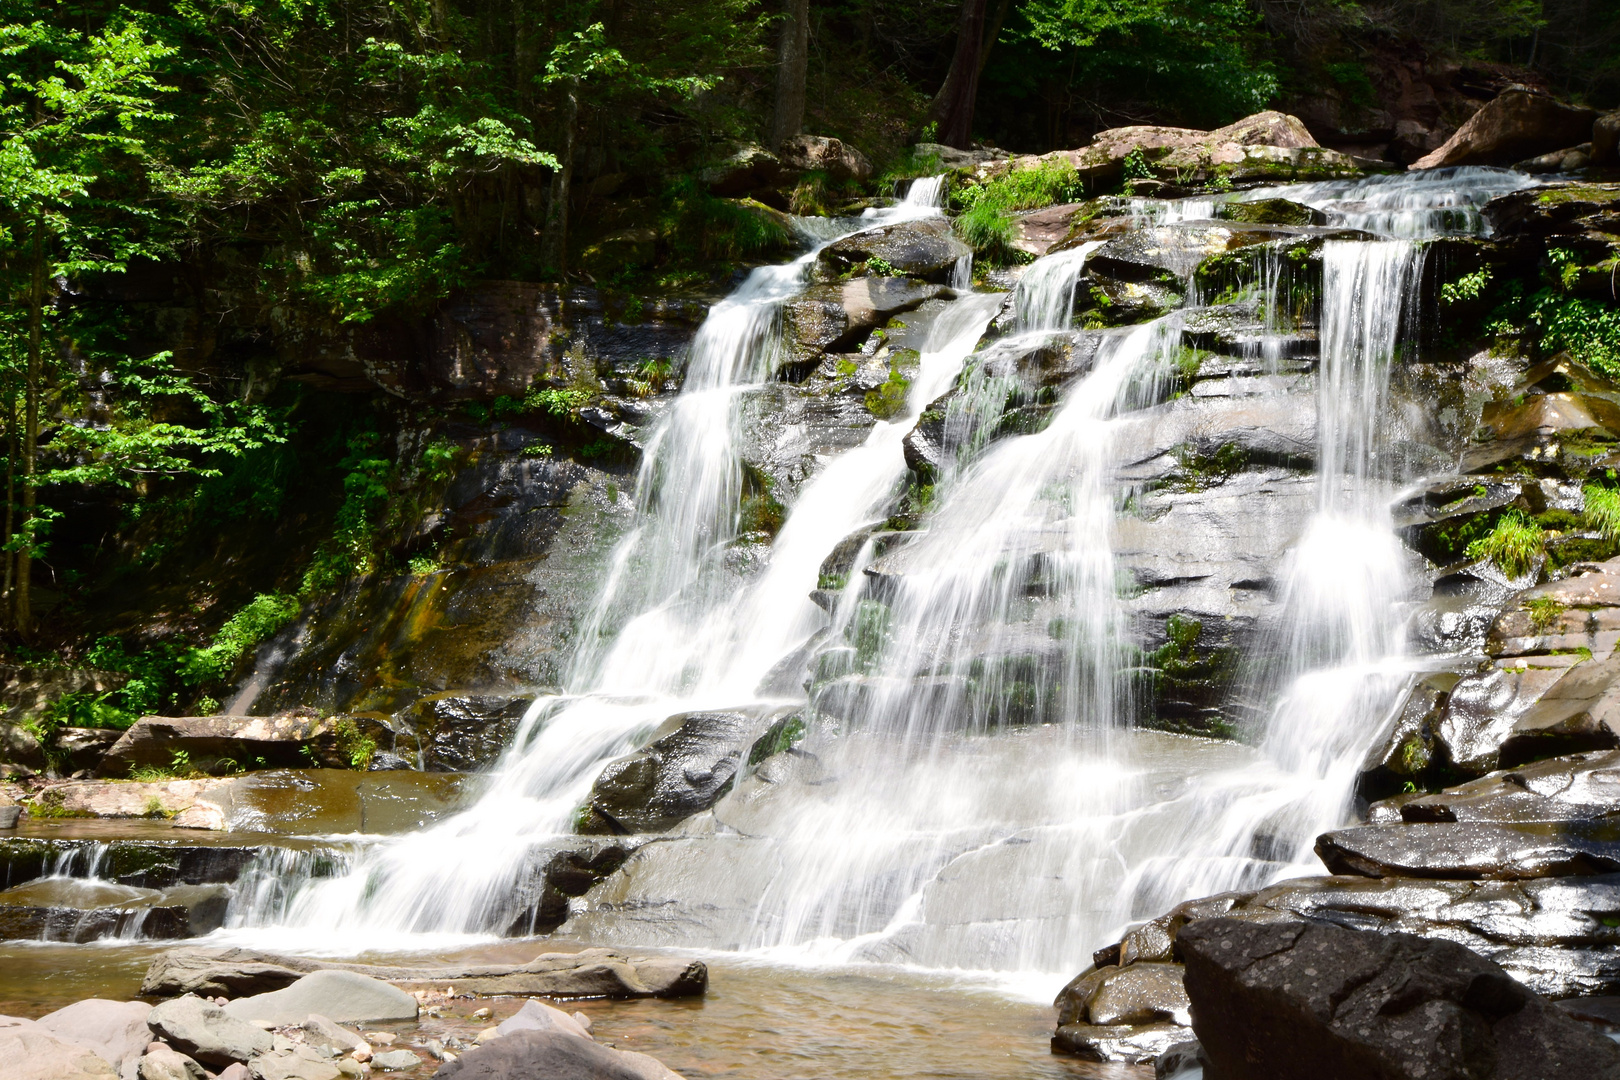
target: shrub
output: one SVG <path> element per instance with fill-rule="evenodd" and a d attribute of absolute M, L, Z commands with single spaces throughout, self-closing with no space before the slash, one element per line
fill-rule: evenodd
<path fill-rule="evenodd" d="M 956 223 L 958 234 L 979 252 L 1010 259 L 1015 230 L 1012 212 L 1034 209 L 1079 198 L 1083 193 L 1083 184 L 1075 167 L 1064 159 L 1040 161 L 1031 167 L 1013 169 L 982 184 L 965 186 L 953 194 L 953 200 L 962 212 Z"/>
<path fill-rule="evenodd" d="M 1471 542 L 1464 553 L 1469 559 L 1490 561 L 1510 576 L 1516 578 L 1528 572 L 1534 565 L 1536 558 L 1544 553 L 1544 534 L 1542 528 L 1518 510 L 1511 510 L 1496 522 L 1490 533 Z"/>

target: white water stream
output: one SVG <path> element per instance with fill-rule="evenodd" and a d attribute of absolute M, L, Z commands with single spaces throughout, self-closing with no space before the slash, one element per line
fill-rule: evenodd
<path fill-rule="evenodd" d="M 1037 974 L 1040 989 L 1079 970 L 1125 924 L 1196 896 L 1304 871 L 1313 835 L 1344 820 L 1353 775 L 1401 687 L 1407 568 L 1386 509 L 1399 481 L 1378 426 L 1390 371 L 1411 338 L 1424 236 L 1478 229 L 1477 205 L 1523 181 L 1506 173 L 1476 171 L 1273 189 L 1243 197 L 1292 197 L 1387 239 L 1327 241 L 1322 254 L 1316 513 L 1300 529 L 1285 570 L 1279 655 L 1249 690 L 1268 717 L 1249 746 L 1131 731 L 1134 657 L 1125 627 L 1112 542 L 1118 494 L 1114 440 L 1124 416 L 1156 400 L 1181 338 L 1172 319 L 1109 333 L 1037 432 L 996 442 L 942 474 L 924 532 L 879 556 L 865 550 L 829 628 L 852 642 L 817 679 L 808 738 L 668 841 L 648 846 L 580 911 L 569 929 L 604 942 L 751 950 L 804 962 L 883 961 Z M 778 348 L 780 309 L 805 283 L 814 252 L 786 266 L 759 269 L 709 316 L 695 343 L 683 390 L 646 445 L 635 526 L 616 551 L 564 697 L 539 700 L 480 802 L 433 828 L 376 847 L 338 878 L 296 881 L 233 907 L 233 937 L 306 950 L 428 946 L 440 936 L 497 932 L 530 845 L 564 833 L 604 762 L 635 747 L 667 716 L 699 709 L 797 704 L 760 696 L 765 675 L 830 620 L 809 601 L 822 561 L 840 540 L 883 519 L 905 474 L 900 442 L 925 407 L 952 386 L 996 311 L 999 296 L 964 295 L 934 321 L 903 415 L 876 423 L 865 443 L 827 462 L 801 490 L 762 570 L 743 580 L 727 566 L 745 488 L 738 454 L 737 395 L 770 378 Z M 1093 245 L 1037 260 L 1018 287 L 1015 334 L 985 352 L 1071 336 L 1075 286 Z M 906 203 L 860 226 L 937 213 L 938 184 L 915 184 Z M 1209 215 L 1211 204 L 1140 215 L 1163 224 Z"/>

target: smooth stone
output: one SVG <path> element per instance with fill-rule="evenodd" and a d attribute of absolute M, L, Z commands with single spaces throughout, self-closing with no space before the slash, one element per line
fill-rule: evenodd
<path fill-rule="evenodd" d="M 1535 995 L 1497 965 L 1455 943 L 1403 934 L 1371 934 L 1318 923 L 1287 922 L 1264 924 L 1221 918 L 1195 923 L 1181 930 L 1177 943 L 1185 961 L 1195 1030 L 1214 1074 L 1225 1080 L 1448 1080 L 1487 1076 L 1499 1080 L 1589 1080 L 1620 1078 L 1620 1046 Z"/>
<path fill-rule="evenodd" d="M 65 1007 L 40 1018 L 39 1026 L 59 1038 L 95 1052 L 110 1064 L 127 1080 L 135 1076 L 135 1066 L 152 1037 L 147 1021 L 153 1007 L 143 1002 L 121 1002 L 99 999 L 87 999 Z"/>
<path fill-rule="evenodd" d="M 7 806 L 0 806 L 0 830 L 14 830 L 18 825 L 22 811 L 20 806 L 11 805 Z"/>
<path fill-rule="evenodd" d="M 1620 840 L 1586 837 L 1564 825 L 1523 826 L 1470 822 L 1466 823 L 1410 823 L 1369 826 L 1332 831 L 1319 837 L 1314 850 L 1331 873 L 1386 877 L 1510 880 L 1620 872 Z"/>
<path fill-rule="evenodd" d="M 1095 1025 L 1076 1023 L 1058 1026 L 1051 1040 L 1052 1051 L 1067 1053 L 1092 1061 L 1137 1064 L 1152 1062 L 1171 1047 L 1191 1038 L 1192 1030 L 1177 1024 L 1129 1025 Z"/>
<path fill-rule="evenodd" d="M 634 833 L 666 831 L 692 815 L 713 806 L 731 787 L 744 753 L 757 733 L 760 721 L 746 713 L 704 712 L 671 716 L 644 748 L 608 763 L 593 784 L 588 804 L 593 820 L 581 831 L 597 833 Z"/>
<path fill-rule="evenodd" d="M 549 1080 L 681 1080 L 680 1076 L 647 1055 L 613 1049 L 588 1039 L 554 1030 L 523 1030 L 468 1051 L 457 1060 L 447 1062 L 433 1074 L 434 1080 L 530 1080 L 539 1076 Z"/>
<path fill-rule="evenodd" d="M 524 1030 L 549 1030 L 591 1039 L 590 1032 L 568 1014 L 537 1000 L 530 999 L 515 1014 L 496 1026 L 497 1033 L 502 1037 Z"/>
<path fill-rule="evenodd" d="M 270 1035 L 206 1001 L 191 994 L 162 1003 L 153 1008 L 147 1022 L 152 1031 L 168 1040 L 174 1047 L 206 1065 L 226 1066 L 234 1062 L 245 1062 L 254 1056 L 271 1050 L 273 1043 Z"/>
<path fill-rule="evenodd" d="M 413 1052 L 403 1049 L 387 1051 L 374 1055 L 370 1063 L 374 1070 L 387 1071 L 399 1071 L 418 1067 L 421 1063 L 421 1059 Z"/>
<path fill-rule="evenodd" d="M 251 1073 L 247 1066 L 241 1063 L 233 1063 L 218 1074 L 215 1080 L 251 1080 Z"/>
<path fill-rule="evenodd" d="M 381 980 L 350 971 L 324 970 L 310 973 L 284 989 L 232 1001 L 224 1008 L 228 1014 L 240 1020 L 265 1020 L 281 1025 L 301 1025 L 314 1013 L 339 1023 L 407 1019 L 416 1019 L 419 1005 L 413 996 Z"/>
<path fill-rule="evenodd" d="M 0 1015 L 0 1080 L 118 1080 L 118 1074 L 99 1054 L 51 1034 L 33 1021 Z"/>
<path fill-rule="evenodd" d="M 204 1080 L 207 1074 L 203 1067 L 193 1059 L 170 1048 L 159 1046 L 153 1048 L 138 1059 L 138 1080 Z"/>
<path fill-rule="evenodd" d="M 338 1054 L 347 1054 L 367 1046 L 366 1042 L 358 1033 L 350 1031 L 327 1018 L 318 1014 L 311 1014 L 303 1025 L 306 1044 L 329 1049 Z"/>
<path fill-rule="evenodd" d="M 343 1073 L 337 1064 L 311 1047 L 300 1045 L 291 1045 L 254 1058 L 248 1064 L 251 1076 L 256 1080 L 337 1080 Z"/>
<path fill-rule="evenodd" d="M 1088 1018 L 1093 1025 L 1140 1025 L 1168 1022 L 1190 1026 L 1189 1002 L 1182 983 L 1183 971 L 1179 965 L 1145 963 L 1114 970 L 1106 974 L 1088 1004 Z"/>

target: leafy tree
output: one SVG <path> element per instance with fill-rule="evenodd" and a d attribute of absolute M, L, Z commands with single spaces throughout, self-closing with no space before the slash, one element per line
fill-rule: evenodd
<path fill-rule="evenodd" d="M 174 50 L 154 41 L 135 19 L 119 20 L 98 33 L 81 33 L 36 18 L 23 22 L 21 9 L 8 4 L 0 28 L 0 54 L 8 66 L 0 85 L 0 251 L 6 292 L 27 312 L 22 328 L 12 319 L 0 324 L 0 332 L 25 337 L 21 350 L 13 343 L 5 352 L 14 362 L 21 353 L 21 378 L 7 381 L 12 390 L 20 381 L 24 399 L 20 446 L 9 458 L 8 488 L 21 487 L 20 523 L 6 545 L 15 557 L 14 618 L 20 633 L 31 632 L 30 573 L 49 517 L 37 507 L 41 405 L 47 377 L 47 338 L 60 308 L 52 304 L 47 283 L 61 276 L 120 269 L 133 257 L 151 252 L 141 226 L 148 214 L 136 191 L 108 192 L 114 181 L 147 157 L 146 133 L 169 117 L 155 104 L 163 90 L 155 67 Z"/>

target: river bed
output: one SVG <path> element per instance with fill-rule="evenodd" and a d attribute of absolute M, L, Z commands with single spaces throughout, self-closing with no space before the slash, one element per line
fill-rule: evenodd
<path fill-rule="evenodd" d="M 598 1040 L 652 1055 L 688 1078 L 859 1080 L 958 1078 L 965 1080 L 1140 1080 L 1152 1076 L 1152 1068 L 1094 1064 L 1048 1053 L 1055 1010 L 980 981 L 894 968 L 800 968 L 730 956 L 710 955 L 710 989 L 704 999 L 558 1002 L 562 1007 L 590 1014 Z M 150 960 L 173 943 L 69 945 L 12 942 L 0 946 L 0 1013 L 34 1018 L 86 997 L 133 998 Z M 444 1004 L 442 1017 L 423 1016 L 419 1023 L 364 1025 L 367 1030 L 394 1031 L 400 1045 L 419 1049 L 425 1063 L 421 1069 L 388 1075 L 425 1078 L 433 1073 L 425 1042 L 470 1037 L 521 1007 L 521 998 L 460 998 Z M 369 963 L 455 961 L 510 963 L 569 946 L 525 939 L 423 955 L 367 954 L 357 959 Z M 473 1019 L 472 1011 L 486 1006 L 494 1009 L 494 1019 Z"/>

